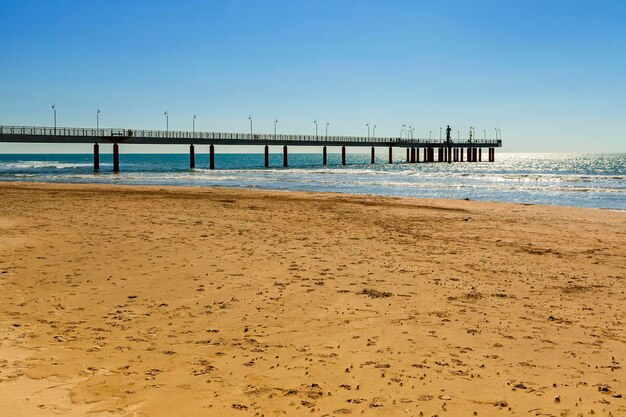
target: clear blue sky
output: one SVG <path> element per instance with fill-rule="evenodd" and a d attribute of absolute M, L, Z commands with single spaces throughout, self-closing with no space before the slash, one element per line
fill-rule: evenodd
<path fill-rule="evenodd" d="M 165 128 L 164 111 L 168 109 L 170 130 L 191 130 L 192 114 L 197 113 L 197 130 L 248 131 L 248 116 L 253 115 L 255 131 L 272 132 L 275 117 L 280 132 L 314 133 L 313 119 L 319 120 L 320 133 L 328 120 L 331 134 L 367 134 L 366 122 L 377 125 L 376 135 L 399 135 L 402 123 L 414 126 L 419 137 L 439 136 L 439 127 L 447 124 L 466 133 L 470 124 L 494 137 L 493 127 L 501 127 L 506 151 L 583 151 L 626 152 L 626 1 L 529 0 L 405 1 L 298 0 L 270 1 L 139 1 L 59 1 L 0 0 L 0 124 L 53 125 L 51 105 L 56 102 L 60 126 L 95 126 L 96 109 L 101 108 L 101 126 L 154 129 Z M 35 148 L 3 144 L 0 153 Z"/>

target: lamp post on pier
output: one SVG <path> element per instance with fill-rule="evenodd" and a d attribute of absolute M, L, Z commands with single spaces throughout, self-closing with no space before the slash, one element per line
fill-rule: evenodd
<path fill-rule="evenodd" d="M 250 124 L 250 135 L 252 139 L 253 132 L 252 121 L 252 117 L 250 114 L 249 118 Z"/>
<path fill-rule="evenodd" d="M 169 130 L 169 118 L 168 111 L 165 111 L 164 114 L 166 118 L 166 131 L 168 134 Z"/>
<path fill-rule="evenodd" d="M 193 114 L 192 125 L 192 133 L 195 134 L 195 124 L 196 114 Z"/>
<path fill-rule="evenodd" d="M 486 140 L 486 130 L 483 130 L 484 136 L 484 140 Z"/>
<path fill-rule="evenodd" d="M 368 141 L 370 137 L 370 125 L 368 122 L 366 125 L 368 129 Z"/>
<path fill-rule="evenodd" d="M 429 141 L 433 140 L 432 139 L 432 130 L 430 130 L 429 133 Z"/>
<path fill-rule="evenodd" d="M 401 139 L 403 139 L 404 135 L 405 127 L 406 129 L 406 124 L 402 124 L 401 133 Z"/>
<path fill-rule="evenodd" d="M 317 141 L 318 133 L 318 125 L 317 120 L 314 120 L 315 128 L 315 135 Z"/>
<path fill-rule="evenodd" d="M 373 128 L 372 138 L 375 138 L 375 133 L 376 125 L 374 125 Z"/>
<path fill-rule="evenodd" d="M 56 109 L 56 105 L 53 103 L 52 107 L 54 118 L 54 133 L 56 136 L 57 126 Z"/>
<path fill-rule="evenodd" d="M 329 122 L 326 122 L 325 128 L 325 132 L 326 140 L 328 139 L 328 130 Z"/>
<path fill-rule="evenodd" d="M 101 110 L 97 109 L 97 130 L 99 133 L 99 117 L 100 111 Z"/>
<path fill-rule="evenodd" d="M 440 132 L 439 139 L 441 142 L 442 136 L 442 127 L 440 127 Z"/>
<path fill-rule="evenodd" d="M 277 125 L 278 121 L 279 120 L 275 119 L 274 124 L 274 137 L 276 137 L 277 131 Z"/>

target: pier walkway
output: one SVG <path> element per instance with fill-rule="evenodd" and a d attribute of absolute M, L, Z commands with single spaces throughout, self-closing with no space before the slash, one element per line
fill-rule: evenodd
<path fill-rule="evenodd" d="M 113 170 L 119 172 L 119 144 L 148 145 L 190 145 L 190 168 L 195 168 L 195 145 L 209 145 L 210 169 L 215 169 L 214 157 L 215 153 L 214 145 L 265 145 L 265 167 L 269 166 L 269 146 L 283 146 L 283 166 L 288 166 L 288 146 L 323 146 L 322 164 L 327 165 L 327 146 L 342 147 L 342 164 L 346 165 L 346 147 L 371 147 L 371 163 L 375 163 L 375 147 L 388 148 L 390 164 L 393 159 L 393 148 L 406 148 L 407 162 L 482 162 L 482 148 L 488 149 L 488 162 L 495 162 L 495 148 L 502 146 L 502 141 L 498 139 L 473 140 L 463 139 L 447 141 L 416 138 L 344 136 L 238 133 L 115 129 L 17 126 L 0 126 L 0 142 L 25 143 L 94 143 L 94 170 L 99 170 L 99 143 L 113 144 Z"/>

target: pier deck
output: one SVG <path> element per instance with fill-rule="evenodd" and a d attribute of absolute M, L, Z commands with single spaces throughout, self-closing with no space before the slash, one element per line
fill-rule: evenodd
<path fill-rule="evenodd" d="M 195 168 L 195 152 L 194 145 L 208 145 L 210 149 L 210 168 L 214 170 L 214 145 L 258 145 L 265 146 L 265 166 L 268 166 L 269 146 L 283 146 L 283 166 L 287 166 L 287 146 L 323 146 L 323 165 L 327 160 L 327 146 L 338 146 L 342 148 L 342 165 L 346 164 L 345 152 L 347 146 L 356 147 L 371 147 L 371 162 L 375 163 L 375 147 L 384 147 L 389 149 L 389 163 L 393 162 L 393 148 L 406 148 L 407 162 L 420 162 L 420 149 L 424 149 L 422 162 L 464 162 L 464 151 L 467 150 L 467 162 L 482 162 L 482 148 L 489 148 L 489 162 L 495 161 L 495 149 L 502 146 L 501 139 L 486 139 L 478 140 L 460 139 L 448 141 L 416 138 L 345 136 L 238 133 L 174 131 L 123 129 L 103 129 L 56 127 L 10 126 L 0 125 L 0 142 L 25 143 L 94 143 L 94 169 L 99 170 L 99 144 L 113 144 L 114 162 L 114 170 L 119 171 L 119 144 L 148 145 L 190 145 L 190 168 Z M 439 152 L 436 159 L 434 151 Z"/>

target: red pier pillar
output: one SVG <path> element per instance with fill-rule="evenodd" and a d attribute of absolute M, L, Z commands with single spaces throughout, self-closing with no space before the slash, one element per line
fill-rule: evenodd
<path fill-rule="evenodd" d="M 195 151 L 193 143 L 191 146 L 190 144 L 190 169 L 194 169 L 195 167 Z"/>
<path fill-rule="evenodd" d="M 113 146 L 113 171 L 115 172 L 119 172 L 119 147 L 117 143 L 114 143 Z"/>
<path fill-rule="evenodd" d="M 342 165 L 346 165 L 346 150 L 345 146 L 342 146 Z"/>
<path fill-rule="evenodd" d="M 264 152 L 264 165 L 266 168 L 269 167 L 269 146 L 267 145 L 265 145 Z"/>
<path fill-rule="evenodd" d="M 96 143 L 94 145 L 94 171 L 98 171 L 100 169 L 100 165 L 99 160 L 100 162 L 99 155 L 99 145 L 100 144 Z"/>
<path fill-rule="evenodd" d="M 211 144 L 210 147 L 210 166 L 209 166 L 211 170 L 214 170 L 215 168 L 214 155 L 215 157 L 214 145 Z"/>

